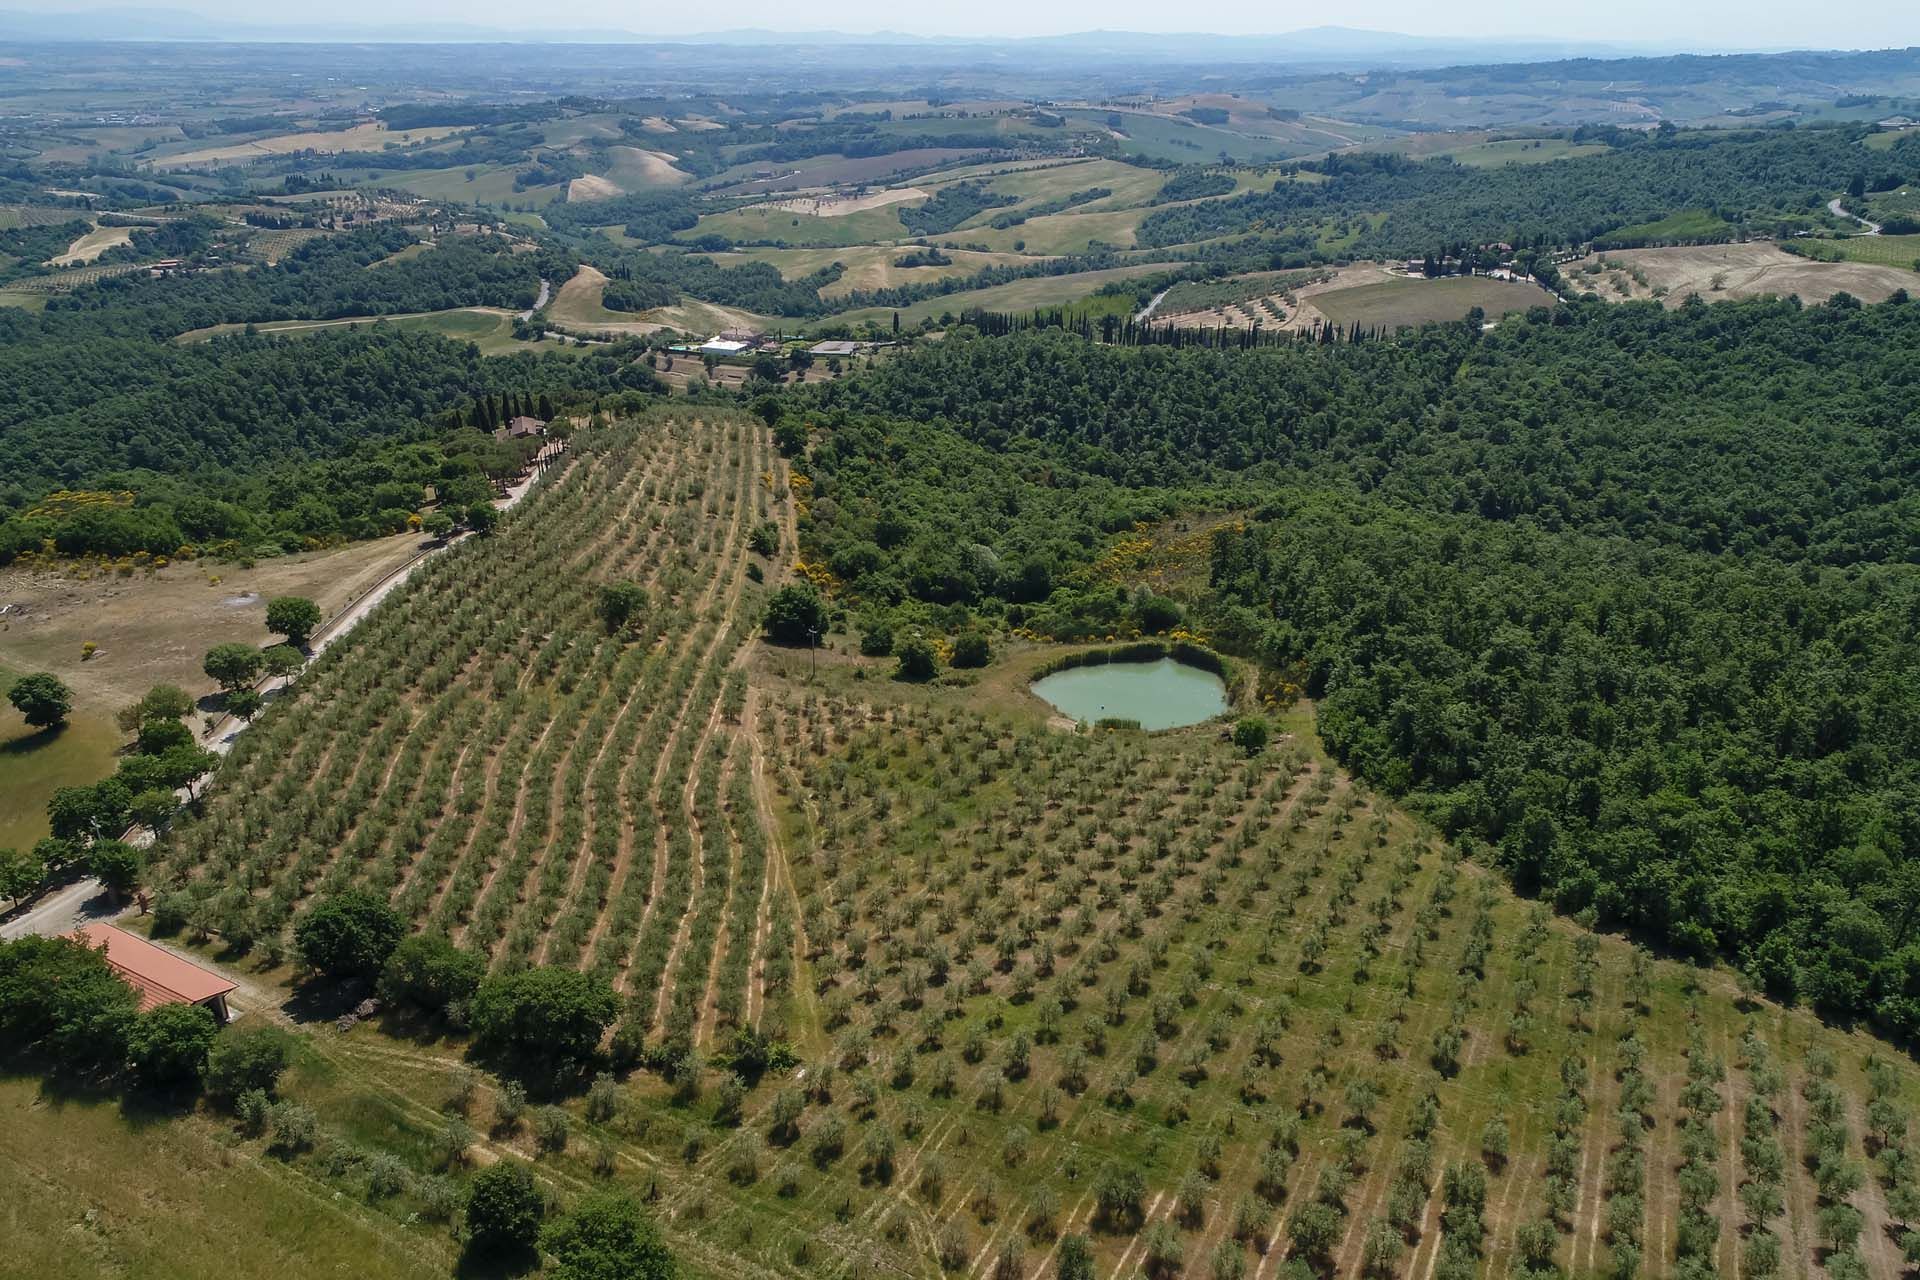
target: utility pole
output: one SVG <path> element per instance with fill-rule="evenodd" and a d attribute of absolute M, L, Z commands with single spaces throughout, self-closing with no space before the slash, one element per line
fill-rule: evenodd
<path fill-rule="evenodd" d="M 808 632 L 810 643 L 810 682 L 817 678 L 817 652 L 820 633 L 819 628 L 809 628 Z"/>

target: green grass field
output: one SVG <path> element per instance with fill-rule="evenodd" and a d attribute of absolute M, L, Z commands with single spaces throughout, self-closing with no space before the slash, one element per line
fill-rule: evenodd
<path fill-rule="evenodd" d="M 1431 281 L 1411 278 L 1330 291 L 1312 297 L 1312 305 L 1337 324 L 1392 327 L 1462 319 L 1473 307 L 1481 307 L 1490 319 L 1537 305 L 1550 305 L 1555 299 L 1536 285 L 1505 282 L 1479 277 L 1450 277 Z"/>
<path fill-rule="evenodd" d="M 1023 256 L 1007 253 L 977 253 L 961 250 L 950 250 L 951 265 L 939 266 L 901 267 L 894 264 L 911 250 L 896 246 L 866 246 L 791 249 L 753 248 L 709 255 L 725 265 L 759 261 L 773 265 L 789 280 L 812 274 L 838 261 L 846 270 L 839 280 L 821 290 L 823 297 L 836 298 L 851 292 L 970 275 L 992 266 L 1027 261 Z"/>
<path fill-rule="evenodd" d="M 1122 153 L 1157 161 L 1170 161 L 1183 164 L 1213 163 L 1223 158 L 1241 163 L 1284 159 L 1309 152 L 1315 148 L 1279 139 L 1260 138 L 1175 118 L 1141 112 L 1122 112 L 1120 131 L 1125 136 L 1115 141 Z M 1070 111 L 1064 114 L 1077 122 L 1105 130 L 1107 111 Z"/>
<path fill-rule="evenodd" d="M 1690 210 L 1676 213 L 1655 221 L 1619 228 L 1595 239 L 1595 245 L 1605 247 L 1631 247 L 1645 245 L 1710 242 L 1731 238 L 1733 227 L 1717 215 L 1703 210 Z"/>
<path fill-rule="evenodd" d="M 1920 235 L 1857 236 L 1836 240 L 1819 241 L 1821 250 L 1830 250 L 1843 260 L 1900 267 L 1920 271 Z"/>
<path fill-rule="evenodd" d="M 512 313 L 489 308 L 462 308 L 443 311 L 386 316 L 351 317 L 319 321 L 279 321 L 254 325 L 255 331 L 293 337 L 307 336 L 327 329 L 380 324 L 398 329 L 431 331 L 457 341 L 477 343 L 484 355 L 497 355 L 525 351 L 577 354 L 577 350 L 556 344 L 523 341 L 512 337 Z M 245 325 L 225 324 L 182 333 L 175 340 L 182 343 L 202 341 L 220 334 L 241 331 Z"/>
<path fill-rule="evenodd" d="M 995 312 L 1016 313 L 1079 302 L 1107 283 L 1171 269 L 1179 264 L 1142 264 L 1061 276 L 1023 279 L 1003 285 L 951 294 L 898 309 L 903 324 L 918 324 L 921 320 L 950 313 L 957 316 L 966 309 L 981 308 Z M 858 324 L 869 320 L 885 323 L 895 311 L 888 308 L 869 308 L 847 312 L 832 318 L 837 323 Z"/>
<path fill-rule="evenodd" d="M 740 242 L 779 242 L 792 247 L 831 246 L 852 246 L 908 239 L 908 233 L 894 206 L 884 206 L 835 217 L 821 217 L 763 205 L 704 215 L 696 226 L 675 238 L 686 241 L 712 232 Z"/>
<path fill-rule="evenodd" d="M 1901 138 L 1915 131 L 1911 129 L 1897 129 L 1895 130 L 1885 130 L 1868 136 L 1862 140 L 1862 145 L 1871 150 L 1883 152 L 1890 151 Z"/>
<path fill-rule="evenodd" d="M 955 235 L 974 229 L 987 229 L 993 218 L 1092 188 L 1109 188 L 1114 194 L 1075 208 L 1075 212 L 1112 211 L 1126 208 L 1150 199 L 1167 179 L 1164 173 L 1110 160 L 1092 160 L 1082 163 L 1030 169 L 983 179 L 993 192 L 1018 197 L 1020 203 L 984 211 L 956 230 Z"/>
<path fill-rule="evenodd" d="M 1454 151 L 1440 153 L 1467 167 L 1485 168 L 1546 163 L 1553 161 L 1602 154 L 1611 149 L 1603 144 L 1581 144 L 1562 138 L 1514 139 L 1484 142 Z"/>
<path fill-rule="evenodd" d="M 115 726 L 105 718 L 76 711 L 65 727 L 53 731 L 35 730 L 24 725 L 10 704 L 0 703 L 0 848 L 28 846 L 47 834 L 46 805 L 56 788 L 89 784 L 113 772 L 114 756 L 122 741 Z M 0 694 L 26 672 L 0 667 Z"/>
<path fill-rule="evenodd" d="M 376 179 L 369 179 L 367 186 L 396 188 L 434 199 L 473 204 L 543 206 L 565 197 L 564 185 L 535 186 L 522 191 L 514 188 L 515 169 L 496 166 L 471 167 L 474 177 L 468 178 L 469 167 L 385 171 Z"/>
<path fill-rule="evenodd" d="M 188 1280 L 211 1276 L 361 1276 L 383 1280 L 445 1279 L 457 1252 L 443 1231 L 414 1223 L 363 1199 L 337 1195 L 310 1172 L 236 1143 L 227 1125 L 204 1117 L 175 1119 L 106 1101 L 46 1094 L 35 1081 L 0 1078 L 0 1187 L 9 1274 L 45 1280 L 92 1280 L 111 1275 Z"/>
<path fill-rule="evenodd" d="M 1085 253 L 1095 242 L 1118 248 L 1133 248 L 1139 224 L 1152 211 L 1144 206 L 1103 212 L 1070 211 L 1037 217 L 1019 225 L 1002 229 L 981 226 L 962 229 L 931 239 L 945 246 L 980 246 L 993 251 L 1048 255 Z"/>

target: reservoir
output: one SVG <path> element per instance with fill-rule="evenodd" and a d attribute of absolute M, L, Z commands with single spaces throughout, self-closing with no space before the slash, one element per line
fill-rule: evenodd
<path fill-rule="evenodd" d="M 1082 722 L 1116 719 L 1137 721 L 1145 730 L 1159 730 L 1196 724 L 1224 713 L 1228 708 L 1225 686 L 1218 675 L 1168 658 L 1148 662 L 1114 662 L 1070 668 L 1047 676 L 1031 685 L 1032 692 L 1065 715 Z"/>

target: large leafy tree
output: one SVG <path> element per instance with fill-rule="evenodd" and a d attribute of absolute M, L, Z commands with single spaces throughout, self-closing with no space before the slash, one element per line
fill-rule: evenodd
<path fill-rule="evenodd" d="M 381 998 L 392 1001 L 407 1001 L 429 1011 L 443 1011 L 448 1005 L 469 1000 L 486 974 L 486 959 L 480 953 L 458 947 L 442 933 L 425 933 L 409 936 L 398 943 L 387 960 L 379 988 Z"/>
<path fill-rule="evenodd" d="M 230 694 L 251 684 L 260 674 L 264 661 L 261 651 L 252 646 L 236 642 L 227 642 L 215 646 L 206 653 L 203 663 L 204 672 Z"/>
<path fill-rule="evenodd" d="M 331 978 L 377 978 L 406 932 L 405 922 L 384 898 L 363 890 L 348 890 L 319 900 L 295 924 L 295 945 L 305 965 Z"/>
<path fill-rule="evenodd" d="M 36 673 L 18 678 L 8 690 L 8 700 L 22 715 L 29 726 L 45 728 L 64 724 L 72 709 L 72 694 L 68 687 L 51 673 Z"/>
<path fill-rule="evenodd" d="M 631 1195 L 609 1191 L 591 1194 L 567 1214 L 549 1223 L 541 1234 L 542 1247 L 554 1260 L 553 1274 L 559 1280 L 670 1280 L 678 1274 L 674 1258 L 662 1241 L 656 1225 Z"/>
<path fill-rule="evenodd" d="M 313 632 L 319 625 L 322 619 L 321 611 L 315 602 L 309 598 L 296 596 L 284 596 L 269 600 L 266 611 L 266 624 L 269 630 L 284 637 L 287 644 L 297 649 L 305 648 Z"/>
<path fill-rule="evenodd" d="M 764 620 L 765 634 L 779 643 L 805 645 L 825 631 L 828 620 L 826 605 L 818 590 L 809 584 L 801 583 L 782 587 L 774 593 L 767 606 Z"/>
<path fill-rule="evenodd" d="M 16 906 L 44 883 L 47 873 L 46 863 L 36 850 L 0 849 L 0 896 L 4 896 Z"/>
<path fill-rule="evenodd" d="M 279 1078 L 291 1060 L 293 1043 L 290 1035 L 278 1026 L 263 1025 L 242 1029 L 230 1029 L 218 1036 L 208 1050 L 204 1079 L 208 1093 L 229 1102 L 254 1089 L 272 1096 Z"/>
<path fill-rule="evenodd" d="M 54 836 L 63 840 L 81 843 L 113 837 L 124 831 L 129 823 L 133 792 L 120 778 L 108 778 L 92 785 L 57 788 L 48 803 L 49 822 Z"/>
<path fill-rule="evenodd" d="M 470 1020 L 477 1039 L 484 1045 L 525 1058 L 557 1062 L 586 1060 L 596 1051 L 603 1034 L 618 1012 L 618 999 L 603 979 L 576 970 L 545 966 L 490 978 L 481 984 L 471 1001 Z"/>
<path fill-rule="evenodd" d="M 145 870 L 145 854 L 141 849 L 117 839 L 98 840 L 89 850 L 87 860 L 88 871 L 97 878 L 116 898 L 123 897 L 138 885 Z"/>
<path fill-rule="evenodd" d="M 604 585 L 600 588 L 599 613 L 609 632 L 636 631 L 640 628 L 649 598 L 645 588 L 634 582 L 619 582 Z"/>
<path fill-rule="evenodd" d="M 118 1066 L 124 1057 L 127 1035 L 138 1010 L 135 992 L 110 969 L 103 954 L 74 939 L 30 936 L 0 944 L 0 1044 L 33 1048 L 57 1065 L 83 1071 Z"/>

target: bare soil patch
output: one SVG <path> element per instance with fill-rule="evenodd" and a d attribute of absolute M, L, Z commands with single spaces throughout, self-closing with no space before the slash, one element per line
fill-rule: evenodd
<path fill-rule="evenodd" d="M 1659 299 L 1672 308 L 1694 293 L 1709 301 L 1770 295 L 1783 297 L 1797 295 L 1805 302 L 1822 302 L 1843 291 L 1871 304 L 1883 301 L 1898 289 L 1911 289 L 1917 281 L 1914 273 L 1897 267 L 1859 262 L 1818 262 L 1791 254 L 1769 241 L 1739 244 L 1605 251 L 1563 267 L 1563 275 L 1577 290 L 1591 290 L 1607 301 Z"/>

